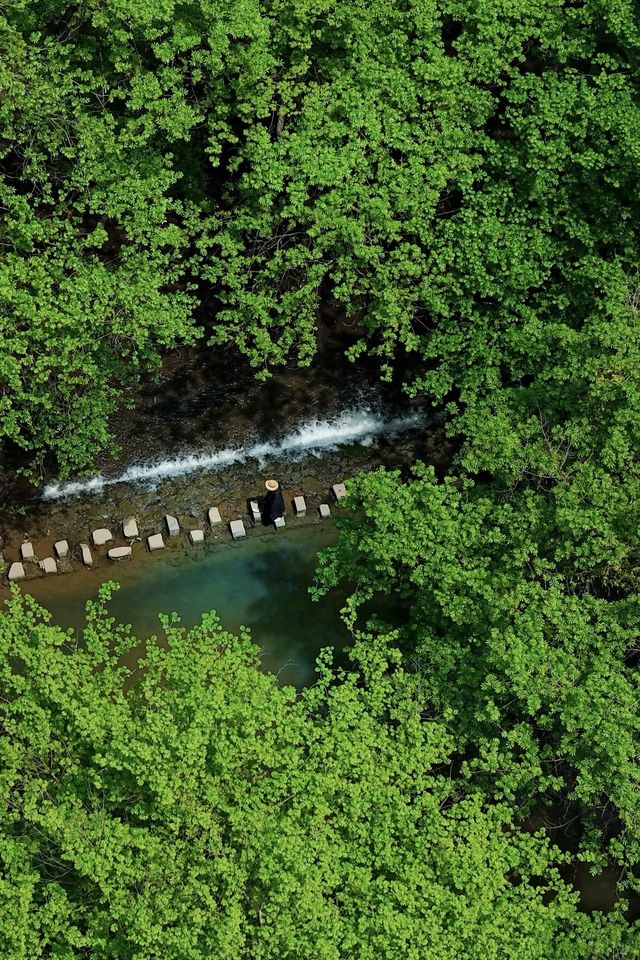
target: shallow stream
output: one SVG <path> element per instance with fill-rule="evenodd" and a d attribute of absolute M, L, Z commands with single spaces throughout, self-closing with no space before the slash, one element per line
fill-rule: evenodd
<path fill-rule="evenodd" d="M 178 612 L 185 627 L 197 623 L 202 613 L 215 608 L 225 629 L 237 632 L 241 624 L 250 628 L 254 642 L 261 648 L 264 667 L 278 675 L 281 682 L 301 687 L 313 681 L 315 657 L 322 647 L 330 645 L 340 650 L 350 637 L 338 614 L 346 594 L 339 591 L 314 603 L 307 591 L 314 578 L 317 552 L 337 540 L 337 531 L 333 523 L 317 524 L 279 532 L 269 530 L 242 541 L 207 545 L 187 553 L 152 554 L 143 565 L 129 562 L 116 566 L 104 566 L 72 576 L 45 578 L 30 581 L 23 587 L 52 612 L 53 621 L 65 627 L 82 628 L 85 600 L 95 597 L 100 584 L 107 579 L 117 581 L 121 585 L 109 604 L 110 611 L 121 621 L 132 625 L 134 635 L 140 639 L 161 632 L 157 613 Z"/>

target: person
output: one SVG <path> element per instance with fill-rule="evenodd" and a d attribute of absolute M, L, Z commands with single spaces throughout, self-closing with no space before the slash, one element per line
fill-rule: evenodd
<path fill-rule="evenodd" d="M 268 525 L 284 515 L 285 511 L 285 506 L 283 494 L 280 485 L 278 481 L 274 479 L 268 479 L 265 483 L 265 487 L 267 492 L 263 499 L 262 506 L 262 519 L 263 525 Z"/>

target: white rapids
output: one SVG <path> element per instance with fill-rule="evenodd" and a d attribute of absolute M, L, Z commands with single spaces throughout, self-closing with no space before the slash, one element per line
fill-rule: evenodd
<path fill-rule="evenodd" d="M 357 409 L 328 420 L 308 420 L 281 439 L 254 443 L 247 446 L 195 453 L 148 463 L 133 464 L 120 475 L 112 477 L 101 475 L 44 486 L 42 498 L 49 501 L 100 492 L 106 487 L 122 483 L 152 484 L 198 471 L 213 471 L 249 460 L 256 460 L 261 467 L 272 460 L 297 460 L 310 455 L 320 457 L 324 452 L 334 450 L 342 445 L 357 443 L 364 446 L 370 446 L 376 437 L 393 435 L 423 427 L 433 420 L 424 412 L 413 412 L 387 420 L 380 414 L 368 409 Z"/>

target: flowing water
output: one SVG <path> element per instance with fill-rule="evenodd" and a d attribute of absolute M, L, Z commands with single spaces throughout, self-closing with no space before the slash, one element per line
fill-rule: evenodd
<path fill-rule="evenodd" d="M 318 602 L 311 601 L 308 590 L 313 581 L 317 552 L 337 539 L 336 527 L 331 523 L 306 526 L 276 534 L 271 531 L 240 541 L 206 547 L 188 554 L 153 555 L 143 564 L 130 563 L 81 572 L 78 576 L 31 580 L 24 588 L 51 611 L 53 622 L 65 627 L 81 628 L 84 621 L 84 603 L 95 595 L 101 582 L 108 578 L 120 582 L 120 588 L 113 596 L 108 609 L 122 622 L 131 624 L 133 634 L 140 639 L 160 632 L 158 612 L 178 612 L 185 627 L 195 624 L 203 612 L 216 609 L 224 628 L 236 632 L 241 625 L 250 627 L 254 642 L 261 648 L 264 667 L 277 674 L 282 682 L 301 687 L 313 681 L 315 657 L 322 647 L 331 645 L 340 651 L 350 637 L 340 619 L 339 610 L 345 599 L 345 592 L 336 592 Z"/>
<path fill-rule="evenodd" d="M 253 460 L 261 470 L 275 462 L 299 463 L 306 457 L 321 457 L 340 448 L 355 444 L 367 448 L 377 439 L 394 440 L 400 435 L 435 425 L 441 421 L 441 417 L 428 417 L 424 411 L 410 411 L 390 418 L 382 412 L 365 407 L 348 410 L 330 419 L 314 419 L 304 422 L 280 438 L 267 438 L 236 447 L 190 453 L 176 457 L 165 457 L 149 462 L 135 463 L 120 474 L 109 477 L 102 475 L 45 486 L 42 495 L 45 502 L 101 492 L 107 487 L 123 484 L 144 484 L 151 486 L 167 479 L 176 479 L 193 473 L 216 472 L 236 464 L 243 464 Z"/>

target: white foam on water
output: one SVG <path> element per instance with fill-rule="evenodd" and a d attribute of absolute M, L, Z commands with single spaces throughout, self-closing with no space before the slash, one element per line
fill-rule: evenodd
<path fill-rule="evenodd" d="M 280 440 L 258 442 L 247 446 L 186 455 L 150 463 L 135 464 L 116 477 L 95 476 L 90 478 L 47 485 L 42 492 L 42 498 L 48 501 L 101 492 L 106 487 L 122 483 L 152 484 L 198 471 L 213 471 L 238 463 L 253 459 L 262 467 L 270 460 L 288 459 L 294 461 L 310 455 L 320 456 L 343 445 L 354 443 L 369 447 L 379 436 L 391 436 L 426 425 L 430 419 L 425 412 L 414 412 L 386 420 L 381 414 L 367 409 L 346 412 L 331 420 L 311 420 L 304 423 Z"/>

